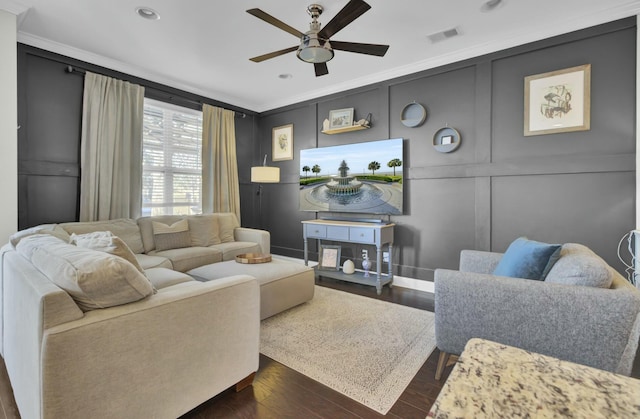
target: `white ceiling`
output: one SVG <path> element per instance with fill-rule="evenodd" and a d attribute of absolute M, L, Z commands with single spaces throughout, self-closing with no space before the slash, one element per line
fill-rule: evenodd
<path fill-rule="evenodd" d="M 315 78 L 313 65 L 298 60 L 294 52 L 259 63 L 248 61 L 251 57 L 297 45 L 297 38 L 246 13 L 246 9 L 259 8 L 302 32 L 307 32 L 310 18 L 305 9 L 314 1 L 284 0 L 273 1 L 239 0 L 216 1 L 208 0 L 176 1 L 172 0 L 21 0 L 0 0 L 0 9 L 26 11 L 18 17 L 18 41 L 259 112 L 407 74 L 633 15 L 640 13 L 640 0 L 506 0 L 491 13 L 481 13 L 480 8 L 485 0 L 366 0 L 373 7 L 331 39 L 353 42 L 390 44 L 389 52 L 383 58 L 339 51 L 328 64 L 329 75 Z M 348 0 L 319 0 L 325 10 L 319 21 L 326 24 L 346 4 Z M 460 32 L 459 36 L 432 44 L 426 36 L 455 27 Z M 135 13 L 136 6 L 148 6 L 160 13 L 161 19 L 156 21 L 145 20 Z M 279 74 L 292 74 L 291 79 L 279 79 Z"/>

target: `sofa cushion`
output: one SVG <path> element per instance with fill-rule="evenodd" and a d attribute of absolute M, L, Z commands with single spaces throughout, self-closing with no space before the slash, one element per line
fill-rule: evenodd
<path fill-rule="evenodd" d="M 100 231 L 91 233 L 79 234 L 72 233 L 69 242 L 77 246 L 104 252 L 121 257 L 133 264 L 134 267 L 139 271 L 144 274 L 144 270 L 140 265 L 135 255 L 127 245 L 121 238 L 114 236 L 112 232 L 108 231 Z"/>
<path fill-rule="evenodd" d="M 152 268 L 147 270 L 147 276 L 153 285 L 158 290 L 184 282 L 193 281 L 193 278 L 188 275 L 184 273 L 165 268 Z"/>
<path fill-rule="evenodd" d="M 135 256 L 139 263 L 141 267 L 145 270 L 153 268 L 163 268 L 172 269 L 173 267 L 171 261 L 167 258 L 162 256 L 158 256 L 143 254 L 136 254 Z"/>
<path fill-rule="evenodd" d="M 204 214 L 189 216 L 187 218 L 191 235 L 191 246 L 200 246 L 205 247 L 220 243 L 219 231 L 217 217 L 213 214 Z"/>
<path fill-rule="evenodd" d="M 84 222 L 79 222 L 63 223 L 59 225 L 68 233 L 83 234 L 98 231 L 110 231 L 116 236 L 121 238 L 135 254 L 140 253 L 144 253 L 144 249 L 141 236 L 141 232 L 139 227 L 135 220 L 129 219 L 115 219 L 115 220 Z"/>
<path fill-rule="evenodd" d="M 547 274 L 551 268 L 558 259 L 560 251 L 561 245 L 557 244 L 549 244 L 526 239 L 525 237 L 520 237 L 512 242 L 496 267 L 493 273 L 494 275 L 539 280 L 544 280 Z"/>
<path fill-rule="evenodd" d="M 222 261 L 222 251 L 209 247 L 189 247 L 187 248 L 183 248 L 158 251 L 154 251 L 150 252 L 150 255 L 157 256 L 162 256 L 168 258 L 171 262 L 174 270 L 181 272 L 185 272 L 189 270 L 200 266 Z"/>
<path fill-rule="evenodd" d="M 17 247 L 17 251 L 29 259 L 35 267 L 43 273 L 50 280 L 69 294 L 83 311 L 87 311 L 130 303 L 150 296 L 153 292 L 153 287 L 150 281 L 130 263 L 122 258 L 106 253 L 73 245 L 49 235 L 34 235 L 21 240 Z"/>
<path fill-rule="evenodd" d="M 152 223 L 154 235 L 154 239 L 155 247 L 157 251 L 182 248 L 191 246 L 191 240 L 188 221 L 184 219 L 169 225 L 154 221 Z"/>
<path fill-rule="evenodd" d="M 226 261 L 235 259 L 234 258 L 238 255 L 245 253 L 261 253 L 261 249 L 260 245 L 253 242 L 240 242 L 232 241 L 210 246 L 210 248 L 216 249 L 222 252 L 222 260 Z"/>
<path fill-rule="evenodd" d="M 10 241 L 11 245 L 15 248 L 21 239 L 32 235 L 39 234 L 49 234 L 54 236 L 64 241 L 68 241 L 70 237 L 68 233 L 57 224 L 44 224 L 25 229 L 17 232 L 10 236 Z"/>
<path fill-rule="evenodd" d="M 216 215 L 218 220 L 219 232 L 219 238 L 222 243 L 230 242 L 234 241 L 234 232 L 235 228 L 240 227 L 236 216 L 232 213 L 218 213 L 214 215 Z"/>
<path fill-rule="evenodd" d="M 570 285 L 576 285 L 589 286 L 603 288 L 609 288 L 612 283 L 614 275 L 610 266 L 586 246 L 574 243 L 566 243 L 562 247 L 559 259 L 551 269 L 548 274 L 545 281 L 551 283 Z"/>

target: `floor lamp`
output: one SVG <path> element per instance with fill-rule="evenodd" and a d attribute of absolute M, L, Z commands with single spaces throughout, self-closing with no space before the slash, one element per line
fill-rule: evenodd
<path fill-rule="evenodd" d="M 280 167 L 275 167 L 267 166 L 266 163 L 267 155 L 265 154 L 264 160 L 262 166 L 257 166 L 251 167 L 251 182 L 260 184 L 257 193 L 259 197 L 259 205 L 260 227 L 262 227 L 261 217 L 262 209 L 262 193 L 263 183 L 279 183 L 280 179 Z"/>

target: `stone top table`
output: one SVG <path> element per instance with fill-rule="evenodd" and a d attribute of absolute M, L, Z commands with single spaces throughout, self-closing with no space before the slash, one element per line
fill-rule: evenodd
<path fill-rule="evenodd" d="M 429 413 L 427 418 L 508 418 L 512 417 L 529 418 L 640 418 L 640 380 L 620 375 L 481 339 L 470 339 Z"/>

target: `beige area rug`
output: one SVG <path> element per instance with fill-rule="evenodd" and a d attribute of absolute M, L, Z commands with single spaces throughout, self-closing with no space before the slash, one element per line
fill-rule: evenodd
<path fill-rule="evenodd" d="M 398 399 L 435 347 L 434 314 L 430 312 L 318 286 L 316 286 L 314 300 L 262 321 L 261 326 L 261 353 L 357 401 L 382 414 L 386 414 Z"/>

